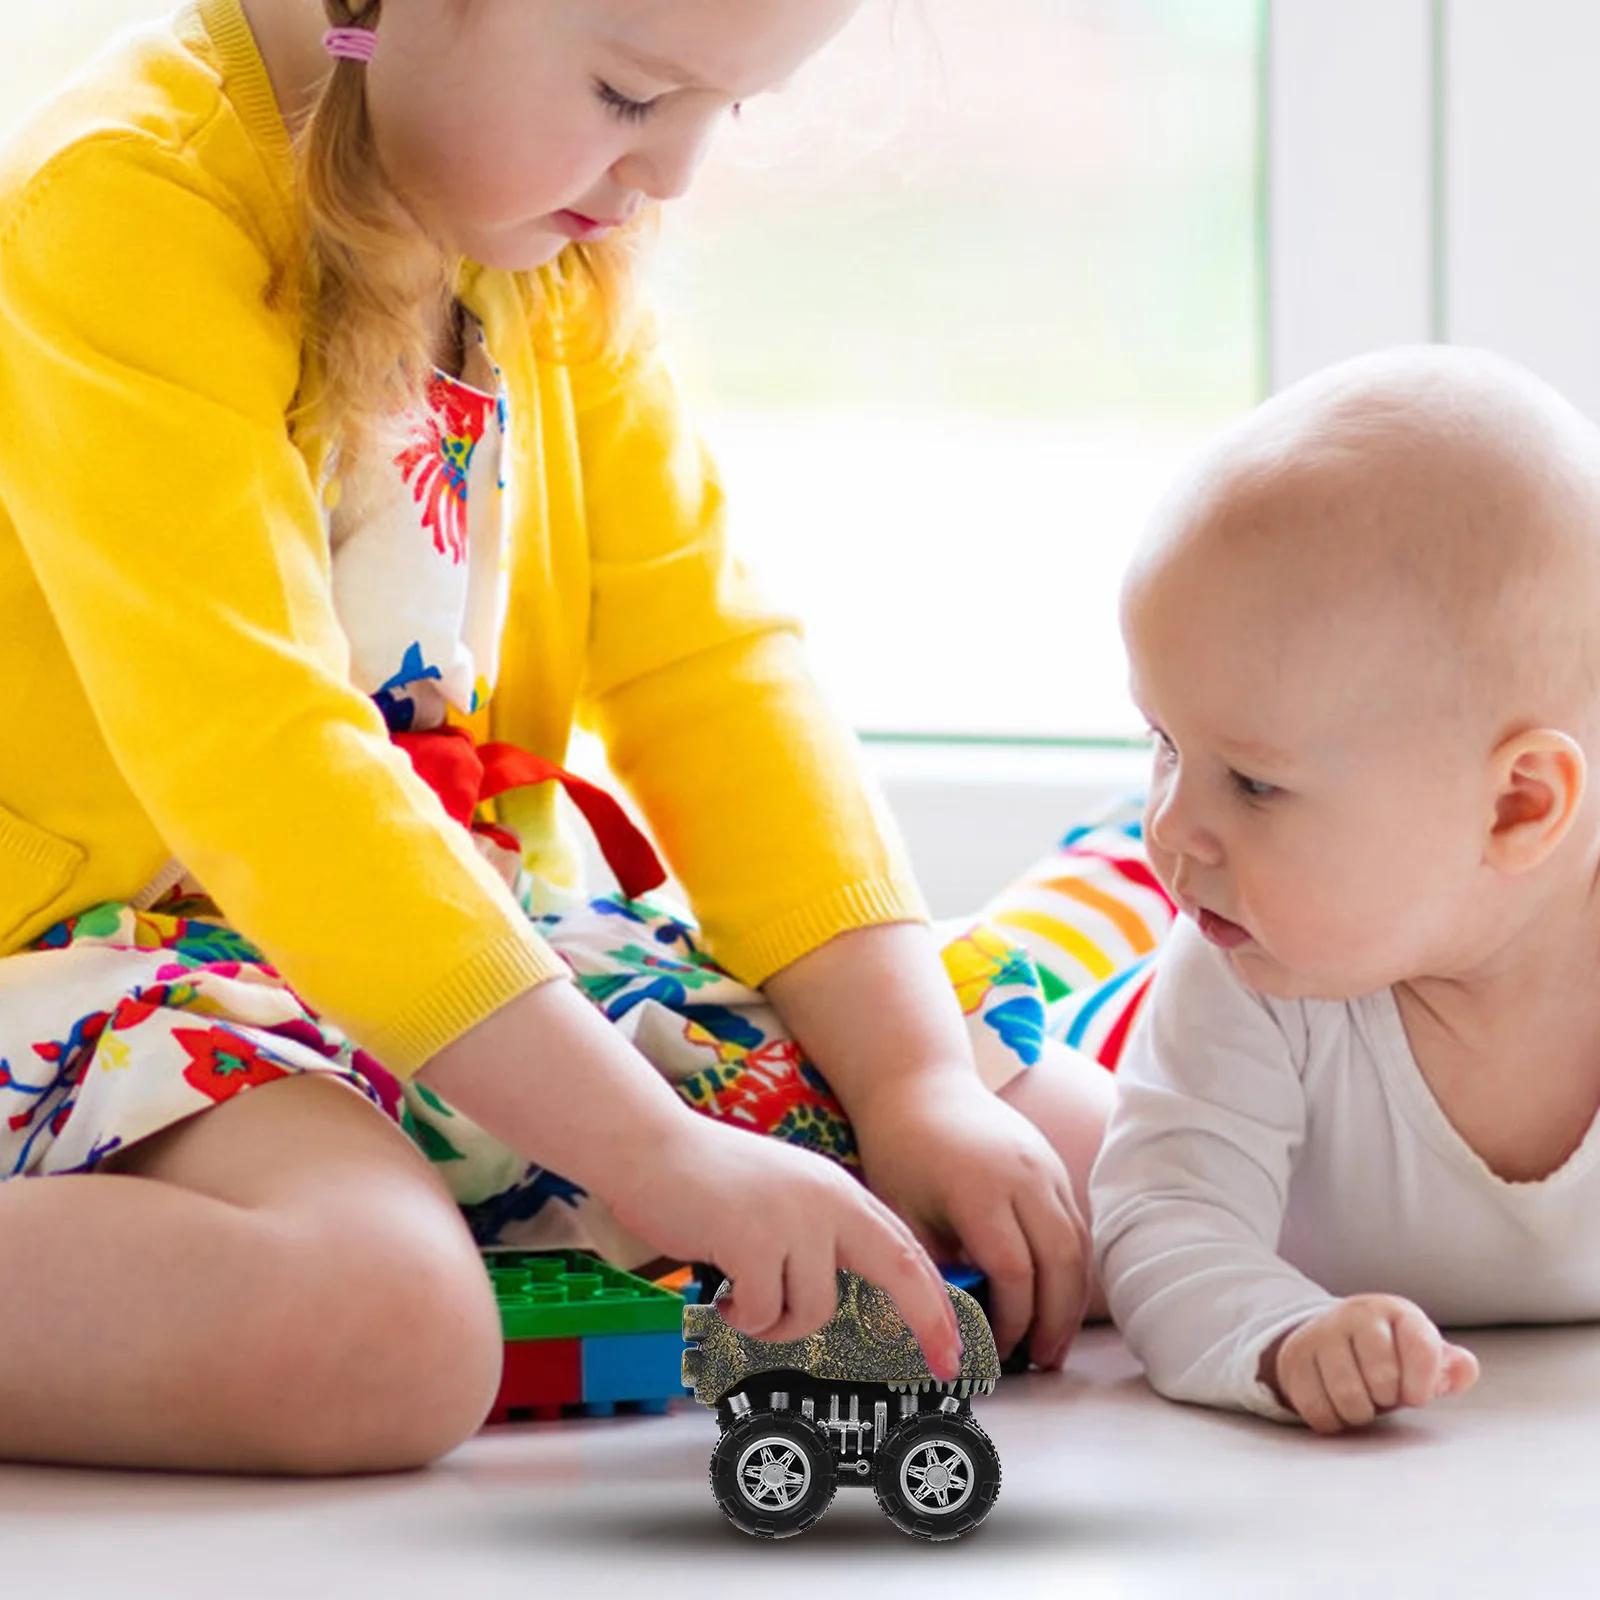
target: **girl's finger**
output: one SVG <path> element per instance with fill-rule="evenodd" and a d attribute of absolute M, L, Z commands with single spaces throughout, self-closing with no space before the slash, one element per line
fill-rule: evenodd
<path fill-rule="evenodd" d="M 838 1262 L 887 1292 L 924 1353 L 933 1377 L 946 1382 L 959 1376 L 962 1347 L 957 1319 L 946 1286 L 929 1256 L 918 1244 L 908 1228 L 892 1215 L 888 1224 L 865 1207 L 848 1213 L 838 1237 Z"/>
<path fill-rule="evenodd" d="M 987 1277 L 989 1289 L 989 1319 L 1000 1358 L 1004 1360 L 1026 1335 L 1035 1317 L 1036 1278 L 1034 1256 L 1022 1224 L 1009 1203 L 957 1223 L 965 1249 L 976 1267 Z"/>
<path fill-rule="evenodd" d="M 788 1252 L 783 1271 L 783 1307 L 781 1316 L 761 1337 L 780 1343 L 801 1338 L 819 1329 L 832 1318 L 837 1308 L 836 1258 L 831 1238 L 809 1233 Z"/>
<path fill-rule="evenodd" d="M 730 1266 L 722 1266 L 731 1286 L 729 1291 L 717 1304 L 723 1319 L 732 1327 L 750 1337 L 765 1338 L 768 1329 L 779 1323 L 783 1313 L 785 1260 L 780 1252 L 755 1260 L 747 1254 Z"/>
<path fill-rule="evenodd" d="M 1037 1366 L 1048 1369 L 1060 1366 L 1081 1324 L 1087 1303 L 1089 1286 L 1088 1247 L 1084 1231 L 1073 1215 L 1060 1205 L 1053 1194 L 1025 1197 L 1016 1212 L 1034 1262 L 1034 1312 L 1030 1355 Z"/>

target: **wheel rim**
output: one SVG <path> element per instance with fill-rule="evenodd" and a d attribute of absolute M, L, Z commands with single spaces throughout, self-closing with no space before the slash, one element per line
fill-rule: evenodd
<path fill-rule="evenodd" d="M 972 1458 L 959 1444 L 946 1440 L 929 1440 L 913 1448 L 904 1459 L 899 1473 L 901 1490 L 907 1502 L 918 1511 L 934 1515 L 952 1514 L 966 1504 L 973 1494 L 976 1474 Z"/>
<path fill-rule="evenodd" d="M 766 1511 L 784 1511 L 792 1509 L 804 1499 L 811 1482 L 811 1466 L 805 1452 L 791 1440 L 780 1436 L 768 1436 L 751 1443 L 740 1455 L 736 1470 L 736 1479 L 741 1496 L 753 1507 Z"/>

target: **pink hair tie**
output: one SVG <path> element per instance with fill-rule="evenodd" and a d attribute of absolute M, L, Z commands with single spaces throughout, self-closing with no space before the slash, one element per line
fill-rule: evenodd
<path fill-rule="evenodd" d="M 324 47 L 329 55 L 337 59 L 359 62 L 363 64 L 370 63 L 376 52 L 378 41 L 376 31 L 355 27 L 342 27 L 328 30 L 323 38 Z"/>

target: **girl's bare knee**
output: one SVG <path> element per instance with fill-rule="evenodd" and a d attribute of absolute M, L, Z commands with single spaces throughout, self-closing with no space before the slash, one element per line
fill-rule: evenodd
<path fill-rule="evenodd" d="M 344 1258 L 344 1270 L 334 1273 L 335 1291 L 308 1298 L 278 1345 L 272 1378 L 259 1386 L 257 1425 L 268 1469 L 302 1476 L 391 1471 L 420 1468 L 453 1450 L 481 1428 L 498 1386 L 502 1352 L 501 1325 L 487 1276 L 469 1242 L 452 1252 L 429 1241 L 415 1249 L 383 1250 L 384 1260 Z"/>
<path fill-rule="evenodd" d="M 292 1298 L 272 1360 L 274 1372 L 262 1395 L 264 1426 L 280 1470 L 316 1474 L 398 1470 L 423 1466 L 459 1445 L 480 1427 L 493 1401 L 502 1362 L 501 1326 L 487 1271 L 454 1202 L 414 1149 L 352 1097 L 328 1102 L 322 1108 L 340 1113 L 347 1126 L 325 1123 L 326 1134 L 337 1143 L 297 1173 L 284 1175 L 267 1205 L 270 1229 L 285 1263 L 276 1276 Z M 293 1398 L 280 1411 L 272 1405 L 272 1393 Z"/>

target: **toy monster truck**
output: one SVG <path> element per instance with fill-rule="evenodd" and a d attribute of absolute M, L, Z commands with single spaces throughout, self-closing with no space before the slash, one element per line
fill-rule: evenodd
<path fill-rule="evenodd" d="M 758 1536 L 780 1538 L 804 1531 L 828 1509 L 838 1484 L 871 1485 L 880 1506 L 899 1529 L 930 1541 L 956 1538 L 977 1526 L 993 1507 L 1001 1484 L 1000 1460 L 987 1434 L 971 1416 L 970 1396 L 991 1393 L 1001 1373 L 992 1332 L 976 1300 L 948 1283 L 964 1346 L 959 1378 L 936 1383 L 915 1340 L 887 1293 L 850 1272 L 839 1271 L 837 1313 L 822 1329 L 799 1341 L 773 1343 L 745 1336 L 726 1324 L 715 1305 L 729 1290 L 725 1282 L 711 1304 L 684 1307 L 682 1378 L 697 1400 L 715 1410 L 722 1431 L 710 1462 L 710 1481 L 718 1505 L 739 1529 Z"/>

